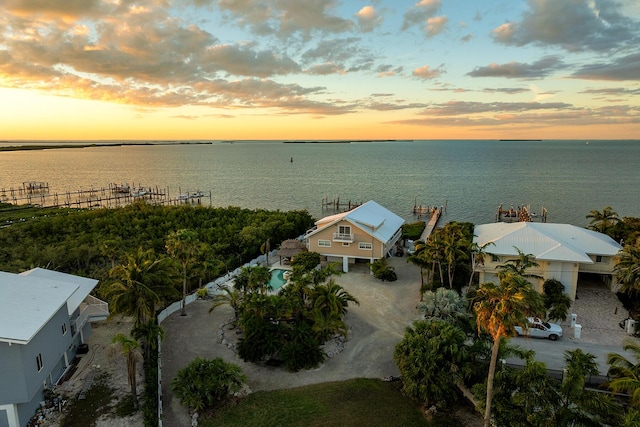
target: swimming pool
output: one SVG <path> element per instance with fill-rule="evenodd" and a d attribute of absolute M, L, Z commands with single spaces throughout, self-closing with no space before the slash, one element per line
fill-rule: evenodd
<path fill-rule="evenodd" d="M 284 277 L 284 273 L 291 270 L 282 269 L 278 268 L 271 269 L 271 278 L 269 284 L 273 291 L 276 292 L 288 282 Z"/>

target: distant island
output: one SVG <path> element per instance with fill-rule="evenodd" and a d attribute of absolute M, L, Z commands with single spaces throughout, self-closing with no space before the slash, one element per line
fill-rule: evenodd
<path fill-rule="evenodd" d="M 501 139 L 498 141 L 503 142 L 537 142 L 544 141 L 541 139 Z"/>
<path fill-rule="evenodd" d="M 322 141 L 318 140 L 302 141 L 283 141 L 283 143 L 292 144 L 334 144 L 338 143 L 342 144 L 346 144 L 354 142 L 356 143 L 367 142 L 393 142 L 398 141 L 393 139 L 386 140 L 326 140 Z"/>
<path fill-rule="evenodd" d="M 171 145 L 212 144 L 212 141 L 148 141 L 140 142 L 129 141 L 125 142 L 112 142 L 98 143 L 94 142 L 90 143 L 66 144 L 53 144 L 21 145 L 0 147 L 0 152 L 8 151 L 46 150 L 49 149 L 76 148 L 103 147 L 126 146 L 130 146 Z"/>

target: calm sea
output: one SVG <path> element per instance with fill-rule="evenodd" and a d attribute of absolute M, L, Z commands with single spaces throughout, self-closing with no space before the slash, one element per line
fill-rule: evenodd
<path fill-rule="evenodd" d="M 217 142 L 211 144 L 98 147 L 32 151 L 0 152 L 0 189 L 19 188 L 23 182 L 36 181 L 48 182 L 51 193 L 106 187 L 111 183 L 126 183 L 166 189 L 173 198 L 187 191 L 212 192 L 212 205 L 286 210 L 306 209 L 317 218 L 329 213 L 322 210 L 322 197 L 340 198 L 341 202 L 362 202 L 373 199 L 408 220 L 413 219 L 412 210 L 415 200 L 424 206 L 447 206 L 444 221 L 456 220 L 482 223 L 494 221 L 498 205 L 509 206 L 528 205 L 536 214 L 546 207 L 549 222 L 564 222 L 582 226 L 589 224 L 585 217 L 589 211 L 610 206 L 621 216 L 640 216 L 640 141 L 487 141 L 410 141 L 294 144 L 273 141 Z"/>

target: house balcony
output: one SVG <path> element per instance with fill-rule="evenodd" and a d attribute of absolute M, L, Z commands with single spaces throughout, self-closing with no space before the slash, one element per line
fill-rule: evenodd
<path fill-rule="evenodd" d="M 353 243 L 354 241 L 354 234 L 350 233 L 339 233 L 335 232 L 337 233 L 333 233 L 333 241 L 336 242 L 340 242 Z"/>
<path fill-rule="evenodd" d="M 79 310 L 79 314 L 76 318 L 71 320 L 72 335 L 74 335 L 83 328 L 87 321 L 92 322 L 106 320 L 109 315 L 108 303 L 105 302 L 89 294 L 80 305 Z"/>

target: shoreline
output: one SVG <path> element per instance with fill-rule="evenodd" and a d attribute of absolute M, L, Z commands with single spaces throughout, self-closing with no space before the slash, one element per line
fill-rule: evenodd
<path fill-rule="evenodd" d="M 44 145 L 46 144 L 30 145 L 0 146 L 0 152 L 24 151 L 53 149 L 76 148 L 106 147 L 129 146 L 143 146 L 166 145 L 211 145 L 214 143 L 210 141 L 150 141 L 138 142 L 128 141 L 126 142 L 106 142 L 102 143 L 98 142 L 71 144 L 60 144 Z"/>

